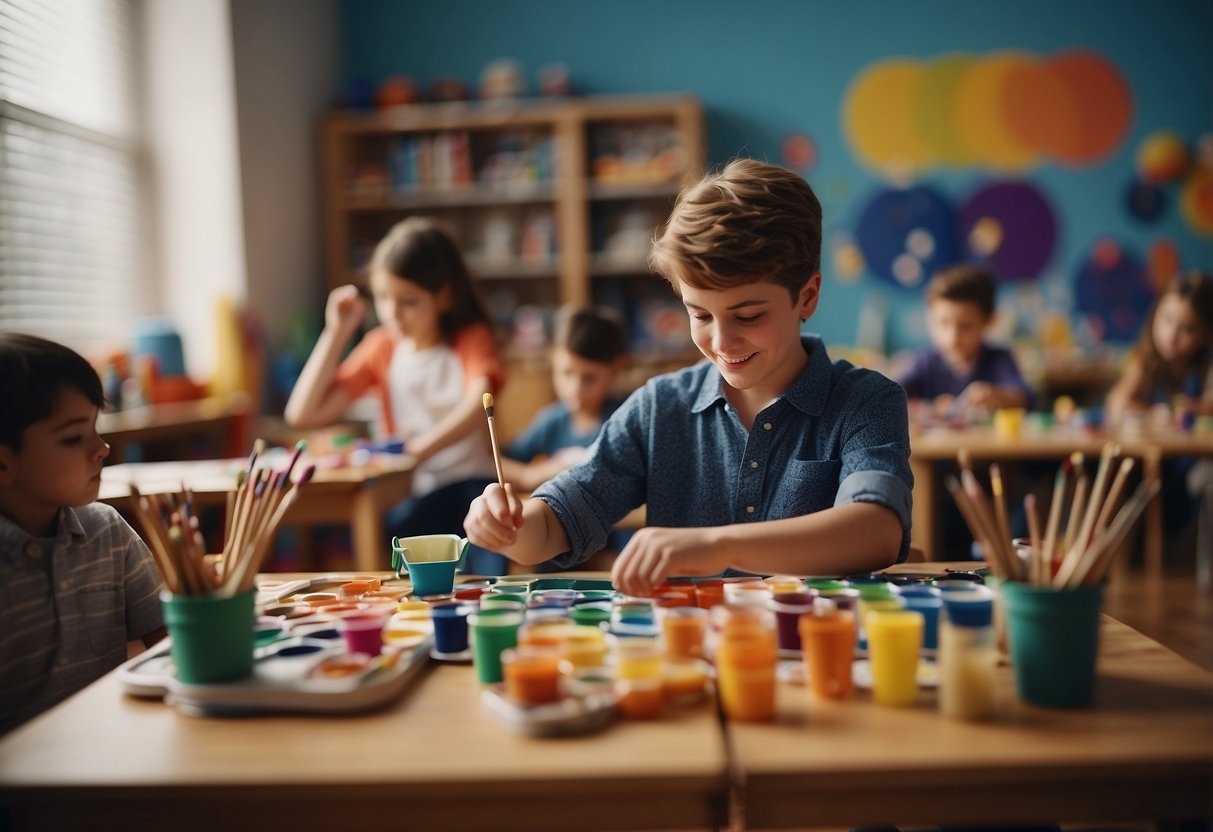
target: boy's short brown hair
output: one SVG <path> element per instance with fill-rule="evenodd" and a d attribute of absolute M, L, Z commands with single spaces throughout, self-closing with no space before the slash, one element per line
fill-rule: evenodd
<path fill-rule="evenodd" d="M 955 302 L 969 302 L 977 305 L 985 318 L 993 316 L 995 299 L 995 282 L 992 272 L 983 266 L 971 264 L 960 264 L 938 271 L 928 285 L 925 296 L 928 304 L 934 300 L 943 299 Z"/>
<path fill-rule="evenodd" d="M 610 309 L 592 305 L 563 308 L 558 317 L 554 340 L 554 344 L 583 359 L 605 364 L 611 364 L 627 352 L 627 340 L 623 325 L 618 316 Z"/>
<path fill-rule="evenodd" d="M 802 287 L 820 268 L 822 210 L 816 195 L 803 177 L 779 167 L 749 159 L 739 159 L 682 191 L 660 236 L 655 240 L 650 256 L 650 267 L 676 288 L 681 282 L 701 289 L 725 289 L 766 281 L 786 287 L 795 301 Z"/>
<path fill-rule="evenodd" d="M 59 343 L 28 334 L 5 332 L 0 334 L 0 443 L 19 453 L 22 448 L 24 432 L 28 427 L 51 416 L 61 390 L 65 388 L 75 388 L 99 409 L 105 404 L 101 380 L 92 365 L 77 352 Z"/>

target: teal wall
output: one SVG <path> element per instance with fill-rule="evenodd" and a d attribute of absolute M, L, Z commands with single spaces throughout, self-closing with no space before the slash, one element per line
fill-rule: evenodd
<path fill-rule="evenodd" d="M 931 0 L 924 2 L 761 0 L 748 4 L 710 0 L 626 0 L 597 4 L 551 0 L 448 0 L 422 3 L 393 0 L 344 0 L 343 11 L 344 82 L 408 73 L 423 86 L 441 75 L 458 75 L 474 88 L 485 64 L 502 56 L 517 59 L 533 89 L 539 68 L 558 61 L 568 65 L 576 91 L 589 94 L 687 91 L 701 97 L 707 113 L 710 164 L 741 155 L 781 162 L 780 140 L 791 131 L 808 134 L 817 145 L 819 163 L 807 176 L 823 200 L 827 233 L 851 230 L 862 205 L 887 184 L 871 176 L 849 151 L 839 119 L 847 87 L 865 67 L 888 57 L 931 59 L 956 50 L 979 55 L 1015 48 L 1045 57 L 1059 50 L 1086 48 L 1101 52 L 1121 70 L 1132 90 L 1134 109 L 1129 132 L 1115 153 L 1092 167 L 1068 168 L 1046 163 L 1031 169 L 1025 178 L 1051 198 L 1059 227 L 1059 242 L 1041 284 L 1068 288 L 1096 239 L 1109 234 L 1144 260 L 1150 242 L 1166 238 L 1177 244 L 1183 266 L 1213 269 L 1213 239 L 1194 233 L 1179 216 L 1176 187 L 1170 187 L 1171 207 L 1163 219 L 1148 227 L 1129 219 L 1121 194 L 1132 177 L 1138 141 L 1158 129 L 1173 130 L 1190 142 L 1213 129 L 1213 3 L 1203 0 L 1167 0 L 1149 5 L 1142 0 Z M 851 282 L 839 280 L 828 252 L 823 255 L 823 307 L 810 325 L 832 343 L 855 344 L 861 308 L 874 299 L 888 307 L 887 347 L 916 346 L 922 339 L 920 291 L 895 286 L 868 273 Z M 959 204 L 967 193 L 994 178 L 987 170 L 963 169 L 926 175 L 918 182 L 931 185 Z"/>

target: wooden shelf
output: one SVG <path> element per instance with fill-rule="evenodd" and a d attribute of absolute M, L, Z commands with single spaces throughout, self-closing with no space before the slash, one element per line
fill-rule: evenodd
<path fill-rule="evenodd" d="M 553 306 L 594 300 L 593 277 L 647 274 L 644 258 L 621 260 L 595 255 L 591 226 L 636 202 L 672 201 L 681 187 L 700 178 L 704 156 L 703 116 L 699 100 L 689 94 L 545 99 L 500 103 L 466 103 L 396 107 L 372 113 L 334 113 L 321 121 L 320 135 L 324 173 L 328 289 L 349 282 L 387 228 L 407 215 L 432 213 L 454 230 L 478 279 L 535 282 L 526 295 L 543 298 Z M 666 163 L 674 159 L 683 166 L 670 180 L 627 179 L 637 171 L 626 167 L 620 180 L 603 181 L 594 165 L 601 146 L 620 136 L 646 137 L 654 133 L 674 143 L 652 157 Z M 490 231 L 510 234 L 517 258 L 486 258 L 482 252 Z M 555 250 L 550 261 L 530 259 L 524 252 L 543 251 L 545 238 Z M 647 205 L 655 222 L 663 221 L 669 206 Z M 516 184 L 485 181 L 513 176 L 517 164 L 523 180 Z"/>

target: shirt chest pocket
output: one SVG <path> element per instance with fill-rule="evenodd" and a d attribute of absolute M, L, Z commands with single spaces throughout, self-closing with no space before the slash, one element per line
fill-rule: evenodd
<path fill-rule="evenodd" d="M 790 460 L 781 479 L 774 486 L 768 519 L 782 519 L 799 516 L 832 507 L 838 488 L 838 479 L 841 469 L 841 460 Z"/>
<path fill-rule="evenodd" d="M 84 635 L 84 642 L 94 655 L 102 656 L 114 650 L 117 645 L 125 648 L 125 611 L 121 588 L 117 585 L 92 585 L 85 589 L 80 589 L 76 595 L 79 612 L 79 627 Z"/>

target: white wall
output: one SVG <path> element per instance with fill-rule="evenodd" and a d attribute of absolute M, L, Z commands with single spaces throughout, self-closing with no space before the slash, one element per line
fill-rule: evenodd
<path fill-rule="evenodd" d="M 153 279 L 159 286 L 162 309 L 176 324 L 184 342 L 188 373 L 197 380 L 206 380 L 214 370 L 216 323 L 214 313 L 214 300 L 224 293 L 239 301 L 247 295 L 238 163 L 229 9 L 227 0 L 144 0 L 147 95 L 147 141 L 149 153 L 155 250 L 150 262 Z"/>
<path fill-rule="evenodd" d="M 197 380 L 207 380 L 215 370 L 217 324 L 214 305 L 223 294 L 257 312 L 266 322 L 271 350 L 282 345 L 289 316 L 302 307 L 314 312 L 321 296 L 323 262 L 318 164 L 315 146 L 316 121 L 334 97 L 339 80 L 339 12 L 337 0 L 142 0 L 146 42 L 147 125 L 152 201 L 148 255 L 162 310 L 176 323 L 184 341 L 189 372 Z"/>
<path fill-rule="evenodd" d="M 231 7 L 246 265 L 250 304 L 265 320 L 272 348 L 283 346 L 290 321 L 302 313 L 317 316 L 324 296 L 324 258 L 317 122 L 336 98 L 339 85 L 340 18 L 338 0 L 232 0 Z"/>

